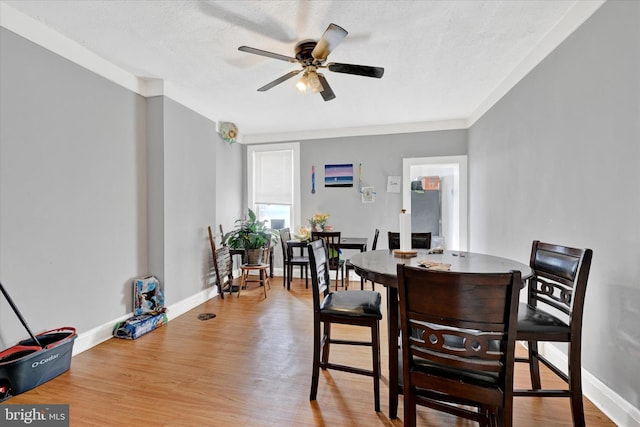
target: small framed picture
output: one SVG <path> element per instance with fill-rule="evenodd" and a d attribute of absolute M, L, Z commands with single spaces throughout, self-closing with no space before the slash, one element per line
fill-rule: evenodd
<path fill-rule="evenodd" d="M 375 194 L 374 187 L 364 187 L 362 188 L 361 197 L 362 203 L 374 203 L 375 201 Z"/>
<path fill-rule="evenodd" d="M 388 176 L 387 183 L 387 192 L 392 193 L 400 193 L 401 189 L 401 177 L 399 176 Z"/>

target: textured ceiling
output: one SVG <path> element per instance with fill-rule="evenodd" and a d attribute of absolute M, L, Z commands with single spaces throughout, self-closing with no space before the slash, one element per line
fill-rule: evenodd
<path fill-rule="evenodd" d="M 499 97 L 499 91 L 514 75 L 554 34 L 555 45 L 593 12 L 602 2 L 533 0 L 445 1 L 126 1 L 64 0 L 48 1 L 6 0 L 3 5 L 32 18 L 138 78 L 163 80 L 166 93 L 216 121 L 231 121 L 237 124 L 243 141 L 250 142 L 367 133 L 366 128 L 381 133 L 417 129 L 445 121 L 468 123 L 493 98 Z M 300 66 L 294 64 L 237 51 L 237 47 L 244 45 L 291 56 L 296 42 L 309 38 L 318 39 L 331 22 L 349 31 L 348 37 L 329 55 L 329 61 L 385 67 L 384 78 L 378 79 L 323 71 L 337 98 L 326 103 L 319 94 L 296 92 L 295 77 L 265 92 L 256 89 Z"/>

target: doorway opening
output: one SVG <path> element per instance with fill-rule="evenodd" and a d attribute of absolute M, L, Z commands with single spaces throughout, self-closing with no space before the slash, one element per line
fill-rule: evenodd
<path fill-rule="evenodd" d="M 439 177 L 440 222 L 438 235 L 432 233 L 432 247 L 436 241 L 443 241 L 443 245 L 446 249 L 466 251 L 468 247 L 467 155 L 457 156 L 410 158 L 403 159 L 403 206 L 412 216 L 412 224 L 414 215 L 418 217 L 426 213 L 421 207 L 412 213 L 412 194 L 416 187 L 411 183 L 429 177 Z"/>

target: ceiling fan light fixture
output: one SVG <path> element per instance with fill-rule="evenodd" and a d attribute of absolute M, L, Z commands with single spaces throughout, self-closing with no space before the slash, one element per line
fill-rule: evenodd
<path fill-rule="evenodd" d="M 322 92 L 323 88 L 318 76 L 316 72 L 311 70 L 308 74 L 307 83 L 309 88 L 315 93 Z"/>
<path fill-rule="evenodd" d="M 305 93 L 308 85 L 308 76 L 306 71 L 301 78 L 300 78 L 296 84 L 296 87 L 299 92 L 304 93 Z"/>

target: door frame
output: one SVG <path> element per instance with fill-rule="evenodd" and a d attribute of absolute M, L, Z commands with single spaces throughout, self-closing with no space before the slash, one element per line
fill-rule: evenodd
<path fill-rule="evenodd" d="M 467 167 L 468 161 L 466 154 L 457 156 L 445 156 L 410 158 L 403 158 L 403 183 L 402 188 L 404 209 L 411 214 L 411 182 L 412 178 L 411 170 L 419 167 L 422 171 L 427 171 L 426 176 L 429 170 L 438 170 L 447 169 L 452 172 L 453 180 L 452 197 L 447 199 L 452 203 L 449 207 L 453 217 L 442 218 L 442 229 L 444 230 L 451 225 L 457 233 L 457 237 L 446 242 L 447 249 L 466 251 L 469 247 L 468 242 L 468 171 Z"/>

